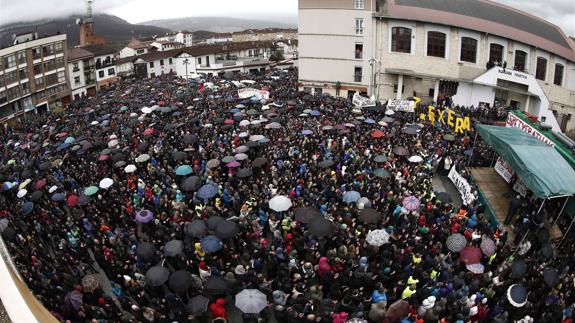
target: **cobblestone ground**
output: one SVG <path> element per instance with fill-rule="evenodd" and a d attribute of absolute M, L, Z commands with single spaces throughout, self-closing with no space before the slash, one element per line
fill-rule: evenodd
<path fill-rule="evenodd" d="M 11 323 L 11 321 L 6 312 L 2 303 L 1 301 L 0 304 L 0 323 Z"/>

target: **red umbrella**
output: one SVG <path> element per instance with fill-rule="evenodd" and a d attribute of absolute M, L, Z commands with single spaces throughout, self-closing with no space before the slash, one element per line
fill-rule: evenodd
<path fill-rule="evenodd" d="M 234 120 L 230 119 L 226 119 L 225 121 L 224 119 L 224 124 L 233 124 L 234 122 Z"/>
<path fill-rule="evenodd" d="M 381 138 L 385 136 L 385 133 L 383 131 L 379 130 L 376 130 L 372 132 L 371 135 L 374 138 Z"/>
<path fill-rule="evenodd" d="M 79 197 L 76 195 L 69 195 L 67 199 L 67 205 L 70 207 L 74 207 L 78 204 L 79 200 Z"/>
<path fill-rule="evenodd" d="M 146 135 L 151 135 L 155 133 L 155 129 L 151 128 L 147 128 L 146 130 L 145 128 L 144 135 L 145 135 L 148 136 Z"/>
<path fill-rule="evenodd" d="M 46 186 L 46 180 L 44 179 L 39 179 L 35 184 L 35 188 L 38 190 L 40 190 Z"/>
<path fill-rule="evenodd" d="M 482 253 L 480 248 L 474 247 L 465 247 L 460 253 L 460 259 L 467 265 L 479 263 L 482 257 Z"/>
<path fill-rule="evenodd" d="M 109 159 L 109 155 L 100 155 L 98 160 L 101 161 L 105 161 Z"/>

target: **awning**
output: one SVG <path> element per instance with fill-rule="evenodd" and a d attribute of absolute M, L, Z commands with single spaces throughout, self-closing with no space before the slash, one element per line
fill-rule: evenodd
<path fill-rule="evenodd" d="M 548 146 L 534 137 L 518 129 L 514 128 L 482 125 L 479 125 L 475 128 L 482 137 L 505 161 L 511 165 L 518 176 L 533 193 L 538 198 L 546 198 L 556 196 L 575 195 L 575 171 L 555 149 Z"/>

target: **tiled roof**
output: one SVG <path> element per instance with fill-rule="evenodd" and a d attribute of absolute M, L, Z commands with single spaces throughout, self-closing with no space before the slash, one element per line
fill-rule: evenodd
<path fill-rule="evenodd" d="M 83 48 L 78 47 L 76 48 L 71 48 L 67 49 L 67 56 L 69 61 L 72 61 L 80 59 L 89 57 L 93 57 L 94 55 L 93 53 Z"/>

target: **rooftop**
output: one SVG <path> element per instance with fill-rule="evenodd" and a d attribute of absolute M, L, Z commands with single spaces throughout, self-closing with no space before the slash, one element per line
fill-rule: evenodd
<path fill-rule="evenodd" d="M 89 45 L 91 46 L 86 46 L 82 48 L 90 52 L 96 56 L 100 56 L 108 54 L 113 54 L 115 53 L 122 48 L 122 46 L 114 45 Z"/>
<path fill-rule="evenodd" d="M 94 54 L 89 51 L 85 49 L 80 47 L 75 47 L 77 48 L 69 48 L 67 51 L 68 61 L 72 61 L 94 56 Z"/>

